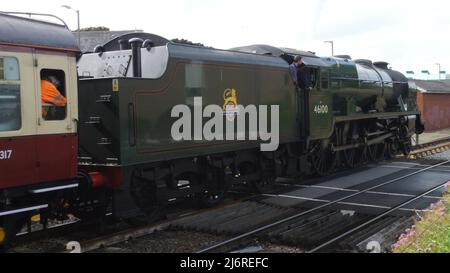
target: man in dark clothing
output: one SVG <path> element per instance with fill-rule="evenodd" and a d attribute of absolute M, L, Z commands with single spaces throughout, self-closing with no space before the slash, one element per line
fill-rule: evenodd
<path fill-rule="evenodd" d="M 297 74 L 298 82 L 298 87 L 302 90 L 310 90 L 312 89 L 312 85 L 310 72 L 309 70 L 303 62 L 301 62 L 298 67 L 298 76 Z"/>
<path fill-rule="evenodd" d="M 298 91 L 298 118 L 300 122 L 300 135 L 304 138 L 309 135 L 309 94 L 312 89 L 312 85 L 310 71 L 308 67 L 304 64 L 302 60 L 301 60 L 297 67 Z M 307 142 L 304 142 L 304 150 L 308 149 L 306 148 Z"/>
<path fill-rule="evenodd" d="M 293 63 L 289 66 L 289 71 L 294 84 L 297 87 L 299 87 L 298 74 L 298 68 L 299 66 L 302 62 L 302 57 L 298 56 L 295 56 Z"/>

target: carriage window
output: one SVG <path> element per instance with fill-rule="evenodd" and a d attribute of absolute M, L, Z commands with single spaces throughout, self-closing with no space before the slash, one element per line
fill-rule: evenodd
<path fill-rule="evenodd" d="M 45 120 L 49 121 L 60 120 L 64 120 L 66 117 L 67 108 L 66 89 L 65 73 L 61 70 L 47 69 L 43 69 L 40 74 L 41 80 L 41 90 L 42 112 L 42 116 Z"/>
<path fill-rule="evenodd" d="M 18 60 L 16 58 L 12 57 L 0 57 L 0 80 L 11 81 L 20 81 Z"/>
<path fill-rule="evenodd" d="M 21 122 L 21 110 L 20 87 L 19 65 L 17 59 L 12 57 L 0 57 L 0 132 L 5 131 L 15 131 L 20 129 L 22 125 Z"/>

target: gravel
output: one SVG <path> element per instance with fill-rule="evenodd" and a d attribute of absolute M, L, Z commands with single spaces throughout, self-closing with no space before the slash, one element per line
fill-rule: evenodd
<path fill-rule="evenodd" d="M 115 245 L 92 251 L 92 253 L 192 253 L 198 251 L 216 243 L 222 242 L 227 239 L 227 237 L 208 234 L 205 233 L 181 231 L 162 231 L 140 238 Z M 298 248 L 294 247 L 265 243 L 256 243 L 255 249 L 262 249 L 257 253 L 303 253 L 304 251 Z"/>
<path fill-rule="evenodd" d="M 428 159 L 432 159 L 445 160 L 450 160 L 450 151 L 446 151 L 448 152 L 439 153 L 429 156 L 425 157 Z"/>
<path fill-rule="evenodd" d="M 12 248 L 9 252 L 12 253 L 55 253 L 60 252 L 66 249 L 66 245 L 69 241 L 65 238 L 48 238 L 34 241 L 24 244 L 18 245 Z"/>
<path fill-rule="evenodd" d="M 228 238 L 221 236 L 217 236 L 203 233 L 179 231 L 160 231 L 137 239 L 118 244 L 113 246 L 100 249 L 93 251 L 95 253 L 190 253 L 198 251 L 211 245 L 222 241 Z"/>

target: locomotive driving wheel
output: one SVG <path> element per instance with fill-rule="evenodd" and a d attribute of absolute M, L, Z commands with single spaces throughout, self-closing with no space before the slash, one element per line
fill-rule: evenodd
<path fill-rule="evenodd" d="M 395 140 L 388 140 L 386 143 L 386 157 L 389 159 L 393 159 L 395 156 L 399 154 L 400 150 L 400 144 Z"/>
<path fill-rule="evenodd" d="M 357 147 L 345 150 L 342 152 L 344 163 L 348 168 L 355 168 L 363 164 L 363 163 L 367 158 L 367 154 L 366 147 L 362 146 Z M 357 124 L 352 124 L 350 131 L 349 129 L 348 135 L 343 135 L 343 143 L 346 145 L 354 145 L 360 143 L 360 134 L 359 129 Z"/>
<path fill-rule="evenodd" d="M 401 145 L 401 150 L 404 155 L 407 156 L 411 153 L 412 149 L 412 143 L 411 139 L 404 141 Z"/>
<path fill-rule="evenodd" d="M 402 139 L 400 146 L 400 149 L 402 153 L 406 156 L 407 156 L 411 153 L 412 147 L 412 138 L 409 134 L 409 129 L 407 125 L 402 125 L 400 131 L 400 136 Z"/>
<path fill-rule="evenodd" d="M 368 159 L 373 162 L 378 162 L 384 159 L 385 151 L 386 146 L 385 143 L 379 143 L 377 144 L 370 145 L 367 147 L 367 151 Z"/>
<path fill-rule="evenodd" d="M 353 168 L 357 167 L 362 164 L 362 160 L 363 156 L 364 148 L 359 147 L 359 148 L 348 149 L 348 150 L 343 151 L 343 156 L 345 164 L 348 168 Z"/>
<path fill-rule="evenodd" d="M 336 164 L 337 157 L 337 153 L 332 150 L 332 146 L 329 140 L 323 140 L 321 141 L 316 141 L 313 145 L 310 158 L 312 166 L 315 172 L 320 176 L 325 176 L 329 174 L 333 171 Z"/>

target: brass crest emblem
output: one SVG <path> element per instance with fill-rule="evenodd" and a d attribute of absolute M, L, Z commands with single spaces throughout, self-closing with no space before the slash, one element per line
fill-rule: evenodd
<path fill-rule="evenodd" d="M 238 106 L 237 91 L 234 89 L 226 89 L 223 96 L 224 100 L 224 102 L 223 109 L 226 116 L 227 120 L 231 121 L 235 120 L 238 113 Z"/>

